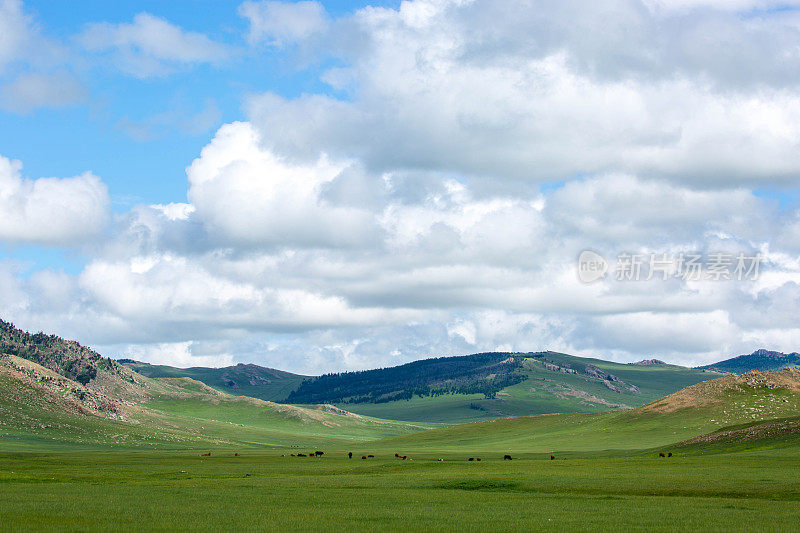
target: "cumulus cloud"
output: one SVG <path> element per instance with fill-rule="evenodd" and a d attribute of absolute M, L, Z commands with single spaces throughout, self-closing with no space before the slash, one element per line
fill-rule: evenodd
<path fill-rule="evenodd" d="M 372 169 L 418 168 L 544 182 L 571 179 L 576 175 L 620 171 L 710 186 L 764 183 L 795 183 L 800 169 L 798 156 L 800 103 L 797 93 L 800 32 L 790 13 L 748 18 L 713 9 L 692 11 L 691 15 L 652 12 L 637 2 L 596 3 L 430 2 L 404 2 L 398 10 L 369 8 L 338 22 L 327 44 L 343 64 L 321 78 L 350 93 L 345 100 L 317 93 L 287 99 L 270 93 L 252 97 L 247 110 L 270 148 L 284 155 L 312 157 L 317 149 L 338 157 L 359 157 Z"/>
<path fill-rule="evenodd" d="M 799 18 L 769 1 L 598 2 L 474 2 L 416 0 L 393 9 L 369 7 L 336 19 L 315 3 L 246 2 L 239 12 L 250 21 L 250 42 L 316 48 L 325 65 L 318 75 L 335 90 L 289 98 L 266 91 L 247 100 L 248 121 L 225 124 L 187 167 L 187 201 L 136 207 L 114 218 L 112 235 L 96 248 L 79 276 L 43 271 L 25 277 L 16 265 L 0 264 L 0 302 L 21 325 L 67 334 L 136 358 L 184 364 L 250 361 L 307 373 L 399 364 L 415 358 L 493 350 L 555 350 L 622 361 L 653 357 L 686 364 L 706 363 L 762 347 L 797 350 L 800 212 L 753 192 L 768 183 L 795 188 L 800 171 Z M 579 282 L 576 257 L 588 247 L 613 262 L 620 253 L 762 253 L 762 273 L 757 281 L 618 280 L 613 272 L 591 285 Z M 102 43 L 143 75 L 202 60 L 207 39 L 170 26 L 164 41 L 149 44 L 146 28 L 164 28 L 165 21 L 141 14 L 132 24 L 93 26 Z M 14 163 L 6 162 L 5 180 L 17 206 L 34 197 L 35 182 L 23 179 Z M 7 232 L 38 243 L 28 222 Z M 87 186 L 91 177 L 72 178 Z"/>
<path fill-rule="evenodd" d="M 125 72 L 138 77 L 148 77 L 168 74 L 181 67 L 205 63 L 218 64 L 231 57 L 232 51 L 226 45 L 213 41 L 203 34 L 184 30 L 162 18 L 144 12 L 135 15 L 132 23 L 95 23 L 88 25 L 80 37 L 80 43 L 89 51 L 111 53 L 113 64 Z"/>
<path fill-rule="evenodd" d="M 286 2 L 266 0 L 260 1 L 246 1 L 239 6 L 239 14 L 247 19 L 249 23 L 248 41 L 252 44 L 265 43 L 270 45 L 279 46 L 287 45 L 307 38 L 324 30 L 328 24 L 325 8 L 319 2 L 305 0 L 297 2 Z"/>
<path fill-rule="evenodd" d="M 311 164 L 297 164 L 283 159 L 261 148 L 257 131 L 249 123 L 233 123 L 222 127 L 213 140 L 187 170 L 189 182 L 189 199 L 197 210 L 197 216 L 203 219 L 211 231 L 223 239 L 230 239 L 244 244 L 341 245 L 355 244 L 369 237 L 372 222 L 361 209 L 354 207 L 341 207 L 328 204 L 321 199 L 322 187 L 330 182 L 347 167 L 347 162 L 335 162 L 322 155 Z"/>
<path fill-rule="evenodd" d="M 0 157 L 0 239 L 8 243 L 32 243 L 50 245 L 68 245 L 95 237 L 103 230 L 108 218 L 109 200 L 106 186 L 98 177 L 88 172 L 72 178 L 41 178 L 33 180 L 23 178 L 21 174 L 22 162 Z"/>

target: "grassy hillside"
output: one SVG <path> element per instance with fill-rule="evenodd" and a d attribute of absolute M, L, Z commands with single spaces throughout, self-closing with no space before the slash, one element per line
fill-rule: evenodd
<path fill-rule="evenodd" d="M 41 334 L 30 335 L 3 322 L 3 350 L 0 354 L 0 444 L 3 449 L 49 448 L 60 449 L 65 446 L 191 448 L 216 447 L 310 446 L 335 443 L 343 445 L 421 430 L 431 426 L 374 419 L 346 412 L 330 406 L 297 407 L 226 394 L 190 378 L 148 378 L 71 341 Z"/>
<path fill-rule="evenodd" d="M 466 394 L 445 393 L 401 400 L 375 402 L 351 401 L 335 403 L 340 407 L 356 413 L 383 418 L 444 423 L 458 423 L 534 414 L 567 413 L 572 412 L 587 413 L 634 408 L 693 384 L 718 377 L 719 373 L 664 364 L 623 364 L 550 352 L 520 354 L 503 354 L 504 360 L 513 359 L 513 365 L 507 362 L 515 382 L 501 388 L 489 395 L 480 393 Z M 393 370 L 383 368 L 382 373 Z M 318 399 L 327 399 L 323 394 Z"/>
<path fill-rule="evenodd" d="M 796 353 L 786 354 L 779 352 L 762 349 L 754 352 L 752 354 L 742 355 L 716 363 L 697 368 L 702 369 L 715 369 L 724 372 L 729 372 L 741 374 L 754 370 L 762 372 L 772 372 L 781 370 L 788 367 L 800 368 L 800 354 Z"/>
<path fill-rule="evenodd" d="M 300 375 L 251 364 L 239 364 L 234 366 L 219 368 L 194 367 L 188 368 L 179 368 L 163 365 L 153 365 L 128 359 L 122 359 L 117 361 L 142 375 L 153 378 L 187 377 L 200 381 L 213 388 L 234 395 L 254 397 L 269 401 L 283 401 L 308 377 Z"/>
<path fill-rule="evenodd" d="M 496 420 L 448 427 L 408 436 L 381 441 L 381 445 L 400 450 L 424 449 L 443 453 L 461 450 L 477 453 L 504 450 L 514 454 L 645 449 L 670 445 L 704 434 L 743 424 L 800 416 L 800 370 L 788 369 L 781 372 L 763 374 L 754 372 L 741 376 L 731 375 L 692 386 L 634 410 L 591 414 L 548 415 Z"/>
<path fill-rule="evenodd" d="M 689 385 L 720 376 L 717 372 L 669 365 L 653 360 L 637 364 L 623 364 L 550 352 L 532 353 L 489 353 L 421 360 L 395 367 L 325 375 L 311 378 L 252 365 L 239 365 L 223 368 L 179 368 L 122 360 L 126 366 L 148 377 L 191 377 L 223 392 L 295 404 L 332 404 L 349 411 L 372 417 L 419 422 L 450 424 L 507 417 L 563 412 L 595 412 L 636 407 Z"/>

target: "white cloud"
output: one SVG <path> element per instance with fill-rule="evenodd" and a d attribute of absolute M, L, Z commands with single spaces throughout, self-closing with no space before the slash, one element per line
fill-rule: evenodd
<path fill-rule="evenodd" d="M 21 0 L 0 0 L 0 69 L 13 59 L 17 58 L 29 36 L 30 28 L 30 20 L 23 13 Z"/>
<path fill-rule="evenodd" d="M 800 271 L 799 214 L 753 192 L 766 183 L 796 188 L 800 169 L 800 19 L 790 10 L 771 10 L 772 2 L 581 2 L 417 1 L 392 9 L 369 7 L 339 18 L 329 17 L 319 4 L 244 3 L 239 12 L 250 20 L 251 42 L 300 47 L 336 57 L 336 68 L 318 74 L 342 93 L 306 94 L 292 99 L 266 92 L 247 101 L 248 121 L 223 125 L 187 169 L 187 202 L 135 207 L 115 218 L 111 237 L 98 246 L 78 277 L 45 270 L 27 276 L 18 265 L 0 265 L 0 304 L 20 324 L 76 337 L 134 357 L 181 364 L 251 361 L 291 370 L 317 372 L 398 364 L 414 358 L 492 350 L 553 350 L 625 361 L 653 357 L 683 363 L 710 362 L 762 347 L 796 350 Z M 613 275 L 588 286 L 579 282 L 574 266 L 579 253 L 588 247 L 613 260 L 618 253 L 762 252 L 763 274 L 757 282 L 617 281 Z M 162 73 L 181 65 L 212 60 L 203 50 L 214 43 L 145 14 L 131 24 L 91 26 L 84 35 L 139 75 Z M 30 205 L 38 181 L 22 180 L 18 166 L 6 161 L 6 188 L 17 196 L 8 206 Z M 178 113 L 129 124 L 146 136 L 192 113 Z M 17 242 L 46 242 L 28 223 L 12 229 Z M 84 187 L 96 178 L 78 177 Z"/>
<path fill-rule="evenodd" d="M 313 158 L 319 149 L 336 158 L 359 158 L 370 168 L 384 171 L 413 168 L 545 182 L 571 179 L 577 175 L 619 171 L 714 187 L 734 184 L 795 183 L 800 172 L 800 99 L 794 89 L 800 82 L 800 30 L 788 15 L 772 14 L 766 19 L 746 19 L 715 10 L 694 12 L 691 21 L 674 14 L 653 14 L 634 2 L 616 2 L 613 7 L 595 2 L 520 4 L 516 2 L 416 2 L 404 2 L 399 10 L 368 8 L 338 22 L 325 46 L 345 63 L 321 78 L 350 90 L 347 100 L 314 93 L 288 99 L 269 93 L 251 98 L 248 107 L 250 117 L 261 130 L 264 144 L 282 155 Z"/>
<path fill-rule="evenodd" d="M 99 178 L 88 172 L 74 178 L 42 178 L 31 180 L 23 178 L 21 174 L 22 163 L 0 156 L 0 240 L 10 243 L 32 243 L 50 245 L 68 245 L 95 237 L 103 230 L 108 218 L 109 200 L 106 186 Z"/>
<path fill-rule="evenodd" d="M 24 114 L 41 107 L 49 107 L 56 108 L 70 106 L 85 100 L 86 96 L 86 89 L 72 76 L 64 72 L 55 74 L 28 73 L 19 76 L 11 82 L 0 88 L 0 108 L 12 112 Z"/>
<path fill-rule="evenodd" d="M 161 343 L 145 345 L 130 345 L 119 349 L 119 356 L 153 364 L 163 364 L 184 368 L 200 366 L 207 367 L 221 367 L 233 365 L 233 356 L 227 353 L 212 355 L 195 355 L 192 350 L 194 342 L 188 341 L 175 343 Z"/>
<path fill-rule="evenodd" d="M 203 63 L 219 64 L 232 56 L 232 51 L 228 46 L 211 40 L 204 34 L 184 30 L 159 17 L 144 12 L 135 15 L 132 23 L 96 23 L 88 25 L 80 37 L 81 44 L 89 51 L 102 52 L 111 51 L 115 65 L 126 73 L 140 77 L 164 75 L 184 66 Z"/>
<path fill-rule="evenodd" d="M 189 181 L 189 199 L 197 210 L 197 216 L 205 222 L 212 234 L 244 244 L 341 245 L 351 245 L 362 241 L 369 236 L 372 222 L 360 208 L 329 206 L 320 197 L 323 186 L 330 183 L 348 164 L 331 161 L 323 155 L 311 164 L 296 164 L 281 158 L 261 148 L 256 130 L 246 123 L 234 123 L 222 127 L 212 141 L 187 170 Z"/>
<path fill-rule="evenodd" d="M 239 14 L 249 20 L 249 32 L 247 38 L 251 44 L 264 43 L 276 46 L 281 46 L 305 39 L 313 35 L 324 31 L 328 24 L 325 8 L 318 2 L 305 0 L 297 2 L 287 2 L 264 0 L 260 1 L 247 1 L 240 5 Z"/>

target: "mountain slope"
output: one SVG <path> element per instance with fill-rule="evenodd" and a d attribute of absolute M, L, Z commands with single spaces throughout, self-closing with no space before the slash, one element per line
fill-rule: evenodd
<path fill-rule="evenodd" d="M 717 377 L 718 373 L 664 364 L 656 361 L 648 361 L 643 364 L 622 364 L 552 352 L 530 353 L 492 353 L 450 358 L 429 359 L 385 369 L 327 375 L 307 380 L 288 399 L 299 404 L 308 401 L 331 403 L 352 412 L 382 418 L 444 423 L 457 423 L 536 414 L 575 412 L 595 412 L 636 407 L 693 384 Z"/>
<path fill-rule="evenodd" d="M 481 452 L 505 450 L 509 453 L 579 452 L 605 450 L 633 450 L 667 446 L 702 435 L 741 425 L 800 416 L 800 370 L 789 369 L 776 373 L 752 372 L 741 376 L 731 375 L 694 385 L 634 410 L 589 414 L 545 415 L 504 419 L 453 426 L 402 437 L 386 439 L 380 443 L 388 449 L 406 450 L 421 449 L 445 452 L 460 451 Z"/>
<path fill-rule="evenodd" d="M 220 368 L 193 367 L 189 368 L 179 368 L 163 365 L 153 365 L 128 359 L 121 359 L 117 361 L 142 375 L 153 378 L 186 377 L 200 381 L 213 388 L 234 395 L 254 397 L 269 401 L 282 402 L 308 377 L 252 364 L 242 364 Z"/>
<path fill-rule="evenodd" d="M 550 352 L 530 353 L 490 353 L 427 359 L 389 368 L 307 377 L 252 365 L 239 365 L 223 368 L 193 368 L 185 369 L 121 360 L 124 365 L 148 377 L 191 377 L 221 391 L 268 400 L 299 404 L 332 404 L 349 411 L 379 418 L 431 423 L 457 423 L 506 417 L 563 412 L 597 412 L 613 409 L 630 409 L 676 391 L 683 387 L 718 376 L 715 372 L 669 365 L 657 360 L 648 360 L 633 364 L 623 364 Z"/>
<path fill-rule="evenodd" d="M 374 419 L 346 412 L 330 406 L 297 407 L 223 393 L 191 378 L 147 378 L 72 341 L 40 334 L 30 335 L 4 322 L 0 326 L 4 345 L 0 357 L 0 444 L 4 449 L 48 446 L 147 446 L 191 448 L 214 446 L 308 446 L 365 441 L 425 429 L 430 426 Z M 72 377 L 90 377 L 84 384 Z"/>
<path fill-rule="evenodd" d="M 795 352 L 789 354 L 761 349 L 750 354 L 742 355 L 716 363 L 700 367 L 697 369 L 718 370 L 724 372 L 730 372 L 740 374 L 753 370 L 764 372 L 772 372 L 779 371 L 787 367 L 800 368 L 800 354 Z"/>

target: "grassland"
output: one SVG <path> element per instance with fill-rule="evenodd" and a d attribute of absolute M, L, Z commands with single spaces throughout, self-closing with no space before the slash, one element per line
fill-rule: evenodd
<path fill-rule="evenodd" d="M 796 447 L 769 451 L 683 455 L 660 460 L 652 452 L 607 456 L 586 455 L 552 460 L 542 455 L 504 461 L 496 453 L 480 462 L 467 462 L 463 454 L 447 455 L 441 463 L 423 452 L 415 461 L 401 461 L 384 454 L 370 460 L 347 459 L 341 450 L 330 450 L 321 459 L 282 457 L 276 452 L 248 452 L 234 458 L 232 451 L 215 450 L 211 458 L 188 452 L 0 453 L 0 530 L 46 529 L 50 531 L 120 530 L 310 530 L 319 531 L 430 530 L 496 531 L 505 530 L 741 531 L 748 530 L 794 531 L 800 518 L 800 449 Z"/>
<path fill-rule="evenodd" d="M 635 409 L 519 417 L 441 427 L 355 415 L 327 405 L 293 406 L 226 394 L 190 378 L 147 378 L 109 361 L 86 386 L 33 362 L 8 354 L 0 366 L 0 531 L 218 530 L 343 531 L 406 530 L 449 531 L 568 530 L 679 531 L 796 530 L 800 512 L 800 370 L 768 374 L 752 373 L 700 382 Z M 640 376 L 651 375 L 651 393 L 674 386 L 674 374 L 658 367 L 622 367 L 612 385 L 623 387 Z M 519 392 L 524 402 L 534 390 L 562 393 L 572 385 L 543 376 Z M 608 386 L 579 374 L 579 362 L 562 360 L 577 373 L 556 371 L 587 386 L 610 390 Z M 536 360 L 524 362 L 529 372 L 552 371 Z M 296 457 L 318 450 L 326 452 L 320 457 Z M 512 386 L 504 400 L 514 402 Z"/>

